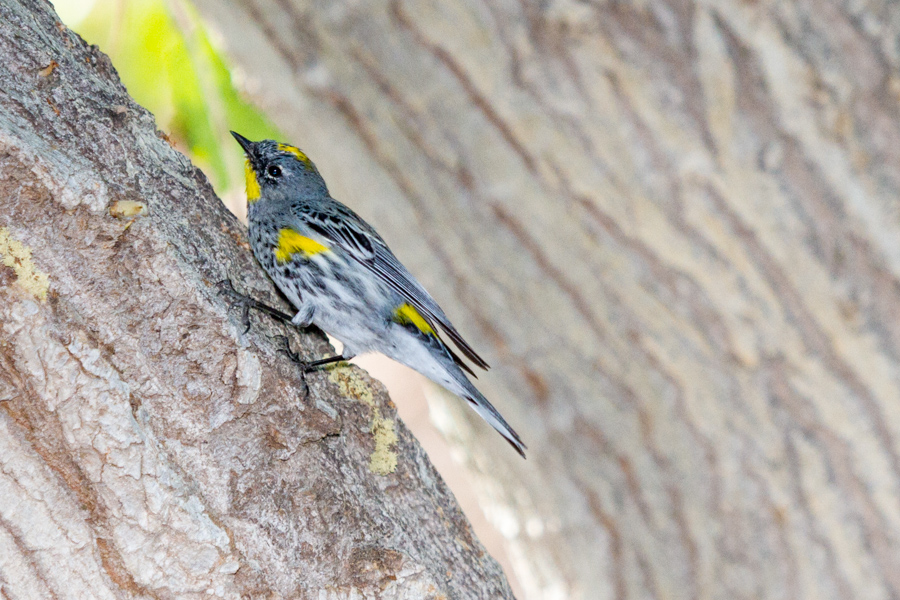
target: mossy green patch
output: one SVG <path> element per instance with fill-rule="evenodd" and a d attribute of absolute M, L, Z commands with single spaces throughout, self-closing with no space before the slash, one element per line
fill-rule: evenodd
<path fill-rule="evenodd" d="M 359 374 L 356 368 L 334 368 L 328 378 L 337 385 L 343 395 L 358 400 L 369 406 L 372 412 L 371 430 L 375 441 L 375 449 L 370 456 L 369 470 L 378 475 L 386 475 L 395 471 L 397 466 L 397 455 L 393 448 L 398 442 L 394 420 L 381 417 L 380 408 L 375 401 L 370 385 Z"/>
<path fill-rule="evenodd" d="M 394 472 L 397 466 L 397 455 L 392 448 L 398 443 L 398 438 L 394 429 L 395 421 L 380 417 L 379 409 L 375 407 L 372 425 L 372 430 L 375 442 L 375 450 L 370 456 L 369 468 L 374 474 L 385 475 Z"/>

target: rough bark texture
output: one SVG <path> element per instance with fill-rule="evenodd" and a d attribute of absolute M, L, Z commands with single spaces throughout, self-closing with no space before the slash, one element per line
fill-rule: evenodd
<path fill-rule="evenodd" d="M 530 445 L 530 459 L 523 463 L 486 427 L 462 412 L 440 413 L 483 476 L 485 505 L 510 538 L 510 551 L 529 598 L 900 598 L 900 111 L 900 11 L 896 2 L 647 0 L 636 2 L 413 0 L 310 2 L 298 0 L 198 0 L 240 69 L 246 88 L 321 168 L 334 193 L 371 220 L 495 367 L 480 385 Z"/>
<path fill-rule="evenodd" d="M 243 228 L 216 198 L 204 177 L 156 131 L 152 116 L 130 100 L 106 57 L 58 22 L 49 5 L 38 0 L 0 2 L 0 598 L 397 598 L 511 598 L 507 584 L 495 562 L 481 548 L 445 486 L 402 424 L 382 389 L 359 370 L 345 366 L 309 375 L 307 396 L 296 367 L 278 352 L 272 337 L 287 330 L 254 317 L 254 329 L 244 337 L 240 317 L 217 293 L 214 284 L 227 276 L 258 297 L 277 303 L 273 288 L 251 258 Z M 322 335 L 293 336 L 293 345 L 317 356 L 331 352 Z"/>

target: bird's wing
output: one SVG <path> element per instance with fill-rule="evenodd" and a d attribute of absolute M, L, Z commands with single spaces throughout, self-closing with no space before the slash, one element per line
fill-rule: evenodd
<path fill-rule="evenodd" d="M 400 262 L 373 228 L 347 207 L 336 202 L 326 210 L 311 210 L 307 207 L 294 212 L 306 225 L 376 275 L 417 310 L 433 329 L 437 324 L 467 358 L 483 370 L 490 367 L 462 337 L 436 302 Z M 465 365 L 451 352 L 458 364 Z"/>
<path fill-rule="evenodd" d="M 298 217 L 311 229 L 358 261 L 362 262 L 371 261 L 375 256 L 375 243 L 381 241 L 373 229 L 348 208 L 341 206 L 342 211 L 334 210 L 311 210 L 295 211 Z"/>
<path fill-rule="evenodd" d="M 375 245 L 375 258 L 371 265 L 372 270 L 376 273 L 420 312 L 432 325 L 436 322 L 463 354 L 477 366 L 483 369 L 488 369 L 489 365 L 474 351 L 452 324 L 437 303 L 399 261 L 383 242 Z"/>

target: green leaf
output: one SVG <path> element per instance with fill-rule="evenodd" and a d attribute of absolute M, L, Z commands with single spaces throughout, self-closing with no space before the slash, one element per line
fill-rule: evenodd
<path fill-rule="evenodd" d="M 62 18 L 83 19 L 66 23 L 90 43 L 97 44 L 111 59 L 131 96 L 156 116 L 157 126 L 205 172 L 221 197 L 243 186 L 242 152 L 227 131 L 233 129 L 252 139 L 281 139 L 279 132 L 264 115 L 244 99 L 233 83 L 230 69 L 222 54 L 214 47 L 195 10 L 186 0 L 97 0 L 92 6 L 83 0 L 60 0 L 56 6 Z"/>

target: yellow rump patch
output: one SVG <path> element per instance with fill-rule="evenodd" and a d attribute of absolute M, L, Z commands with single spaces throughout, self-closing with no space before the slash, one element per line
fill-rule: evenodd
<path fill-rule="evenodd" d="M 413 306 L 408 303 L 404 303 L 397 308 L 394 313 L 394 319 L 397 323 L 404 324 L 411 324 L 423 333 L 432 335 L 436 333 L 427 321 Z"/>
<path fill-rule="evenodd" d="M 261 194 L 260 187 L 254 170 L 249 159 L 245 160 L 245 170 L 246 192 L 249 204 L 258 200 Z"/>
<path fill-rule="evenodd" d="M 328 247 L 289 228 L 283 228 L 279 230 L 279 235 L 277 244 L 274 248 L 275 256 L 278 263 L 283 264 L 291 260 L 294 255 L 299 254 L 305 258 L 324 252 L 329 251 Z"/>
<path fill-rule="evenodd" d="M 312 163 L 308 156 L 299 149 L 293 146 L 281 143 L 277 145 L 278 150 L 291 154 L 299 161 L 305 165 L 308 170 L 313 169 Z"/>

